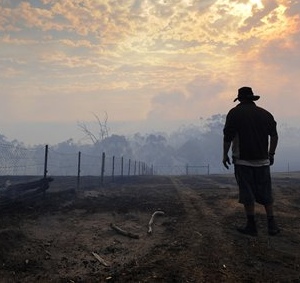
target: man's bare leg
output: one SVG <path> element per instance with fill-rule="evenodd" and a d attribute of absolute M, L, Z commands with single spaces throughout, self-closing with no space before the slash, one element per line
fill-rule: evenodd
<path fill-rule="evenodd" d="M 273 236 L 279 233 L 280 231 L 280 230 L 274 218 L 273 208 L 273 204 L 269 204 L 264 206 L 265 208 L 266 213 L 268 222 L 268 233 Z"/>
<path fill-rule="evenodd" d="M 255 219 L 255 205 L 253 204 L 249 205 L 244 205 L 244 208 L 247 219 L 247 223 L 245 227 L 243 228 L 237 228 L 237 229 L 240 233 L 248 235 L 255 236 L 257 235 L 257 231 Z"/>

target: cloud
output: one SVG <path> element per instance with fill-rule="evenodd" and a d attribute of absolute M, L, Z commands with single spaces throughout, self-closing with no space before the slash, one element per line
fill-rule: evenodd
<path fill-rule="evenodd" d="M 192 81 L 183 88 L 167 92 L 161 92 L 154 96 L 151 102 L 151 109 L 148 114 L 148 120 L 161 121 L 192 120 L 198 119 L 201 117 L 208 117 L 212 113 L 217 113 L 219 106 L 218 98 L 223 94 L 226 84 L 209 77 L 210 76 L 204 77 L 196 76 L 193 81 Z"/>
<path fill-rule="evenodd" d="M 269 66 L 275 69 L 279 70 L 280 73 L 287 73 L 291 74 L 296 72 L 298 75 L 298 71 L 300 63 L 300 56 L 299 52 L 300 44 L 299 33 L 282 40 L 275 40 L 268 43 L 262 51 L 260 56 L 260 60 Z"/>
<path fill-rule="evenodd" d="M 195 1 L 191 0 L 150 0 L 146 1 L 130 0 L 105 1 L 99 0 L 48 0 L 6 1 L 0 0 L 0 13 L 1 73 L 0 82 L 3 87 L 0 97 L 6 102 L 1 107 L 1 118 L 9 117 L 16 120 L 34 119 L 33 113 L 38 113 L 43 120 L 78 120 L 91 111 L 97 112 L 97 108 L 102 109 L 115 119 L 125 119 L 138 120 L 147 118 L 152 121 L 185 119 L 227 112 L 236 93 L 237 88 L 243 85 L 249 85 L 262 94 L 261 104 L 271 102 L 276 111 L 296 113 L 296 106 L 287 104 L 292 100 L 283 100 L 282 93 L 298 102 L 296 95 L 299 91 L 297 84 L 299 73 L 299 5 L 296 1 L 224 0 Z M 58 110 L 66 113 L 59 115 L 48 106 L 58 104 Z M 13 106 L 22 104 L 23 108 L 18 111 L 6 112 Z M 281 102 L 285 105 L 285 109 L 280 109 Z"/>

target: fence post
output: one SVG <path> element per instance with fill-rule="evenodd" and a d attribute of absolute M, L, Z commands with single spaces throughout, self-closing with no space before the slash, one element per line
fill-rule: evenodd
<path fill-rule="evenodd" d="M 123 177 L 124 163 L 124 159 L 122 155 L 121 162 L 121 177 Z"/>
<path fill-rule="evenodd" d="M 104 178 L 105 166 L 105 152 L 102 153 L 102 157 L 101 172 L 101 186 L 104 182 Z"/>
<path fill-rule="evenodd" d="M 81 169 L 80 171 L 81 165 L 81 153 L 79 150 L 78 157 L 78 161 L 77 176 L 77 190 L 79 190 L 80 186 L 80 175 Z"/>
<path fill-rule="evenodd" d="M 130 176 L 130 171 L 131 167 L 130 169 L 131 165 L 131 159 L 129 159 L 128 170 L 128 176 Z"/>
<path fill-rule="evenodd" d="M 186 175 L 189 175 L 189 166 L 190 165 L 186 164 Z"/>
<path fill-rule="evenodd" d="M 134 168 L 134 177 L 136 174 L 136 169 L 137 163 L 135 159 Z"/>
<path fill-rule="evenodd" d="M 44 178 L 48 177 L 47 176 L 47 172 L 48 172 L 47 168 L 48 160 L 48 145 L 46 145 L 45 148 L 45 152 L 44 167 Z"/>
<path fill-rule="evenodd" d="M 210 165 L 208 163 L 208 176 L 210 173 Z"/>
<path fill-rule="evenodd" d="M 115 164 L 115 156 L 113 156 L 112 163 L 112 180 L 114 183 L 114 178 Z"/>

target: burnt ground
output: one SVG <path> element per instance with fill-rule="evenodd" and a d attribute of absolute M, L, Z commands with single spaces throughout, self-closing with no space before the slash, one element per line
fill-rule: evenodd
<path fill-rule="evenodd" d="M 48 190 L 45 195 L 37 198 L 17 202 L 1 210 L 0 235 L 0 282 L 300 282 L 300 173 L 281 174 L 277 173 L 272 177 L 275 197 L 275 212 L 282 231 L 279 235 L 271 237 L 267 235 L 266 218 L 262 207 L 257 206 L 257 221 L 260 235 L 253 237 L 241 235 L 236 231 L 236 226 L 243 225 L 245 220 L 242 207 L 237 203 L 237 189 L 233 175 L 187 176 L 164 177 L 154 176 L 134 177 L 102 187 L 75 191 L 65 187 L 60 190 Z M 166 214 L 154 217 L 152 234 L 147 233 L 149 220 L 155 211 L 162 211 Z M 120 234 L 109 225 L 115 224 L 121 229 L 137 236 L 133 238 Z M 106 263 L 100 262 L 92 253 L 99 255 Z"/>

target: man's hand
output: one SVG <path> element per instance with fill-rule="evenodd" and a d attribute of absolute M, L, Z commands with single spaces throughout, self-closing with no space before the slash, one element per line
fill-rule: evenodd
<path fill-rule="evenodd" d="M 270 165 L 271 167 L 274 163 L 274 153 L 269 153 L 269 157 Z"/>
<path fill-rule="evenodd" d="M 228 155 L 224 155 L 223 160 L 223 164 L 227 170 L 228 168 L 229 170 L 229 166 L 231 163 L 229 158 Z"/>

